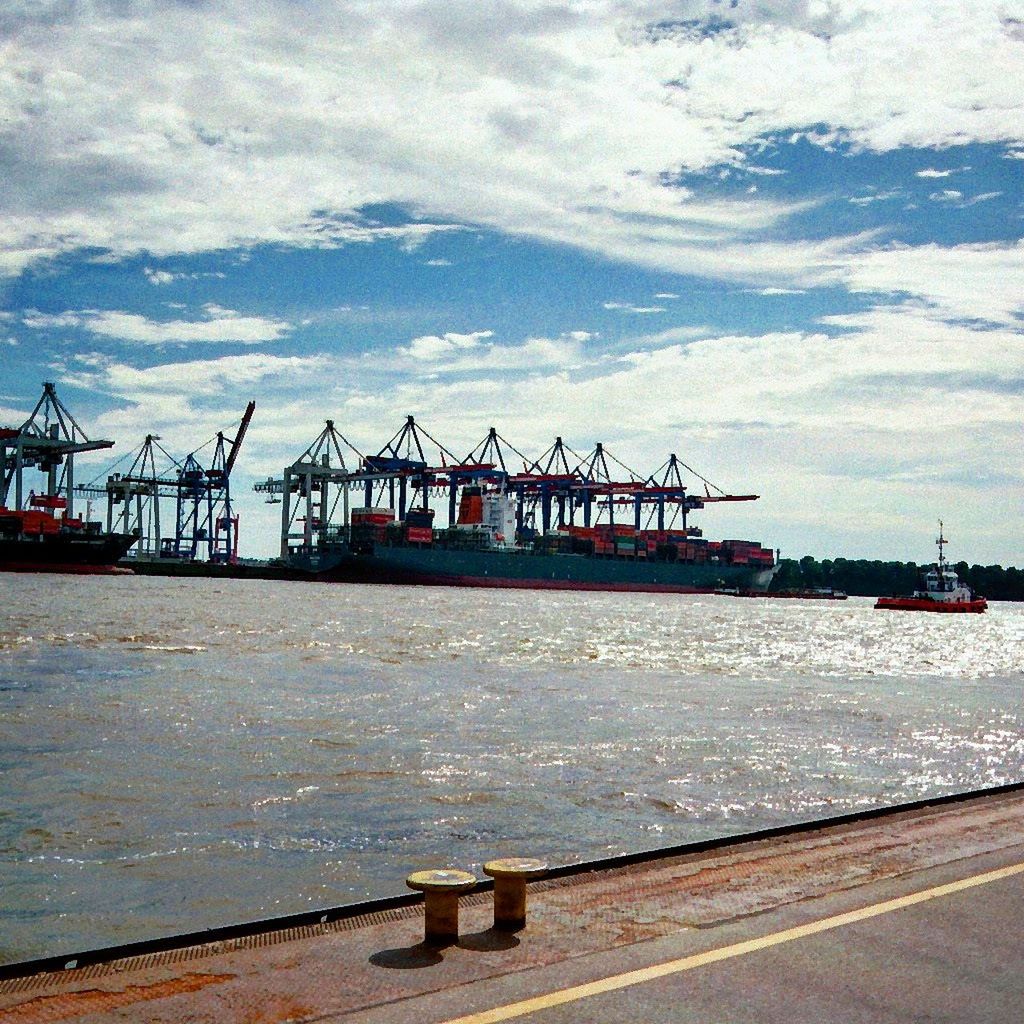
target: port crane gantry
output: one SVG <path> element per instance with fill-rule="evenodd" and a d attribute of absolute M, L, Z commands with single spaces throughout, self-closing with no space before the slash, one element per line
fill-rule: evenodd
<path fill-rule="evenodd" d="M 159 444 L 160 436 L 148 433 L 126 473 L 109 473 L 104 487 L 91 484 L 77 486 L 77 493 L 107 497 L 107 530 L 138 531 L 141 539 L 133 557 L 149 559 L 204 560 L 214 563 L 234 563 L 237 559 L 239 518 L 233 511 L 230 489 L 231 474 L 255 410 L 255 402 L 249 401 L 233 439 L 220 430 L 215 436 L 213 453 L 209 468 L 204 469 L 198 458 L 202 448 L 193 451 L 180 463 Z M 174 536 L 162 534 L 161 499 L 174 501 Z"/>
<path fill-rule="evenodd" d="M 349 489 L 354 477 L 345 464 L 344 449 L 348 449 L 362 462 L 363 456 L 335 427 L 333 420 L 327 420 L 324 428 L 298 459 L 284 470 L 282 478 L 269 478 L 254 485 L 254 491 L 268 495 L 268 503 L 282 503 L 281 557 L 304 557 L 314 564 L 323 545 L 334 539 L 348 521 L 349 511 Z M 342 517 L 340 524 L 334 519 L 340 501 Z M 301 523 L 301 533 L 295 527 Z M 336 489 L 332 500 L 332 488 Z"/>
<path fill-rule="evenodd" d="M 7 507 L 12 485 L 14 489 L 14 508 L 20 512 L 28 504 L 53 509 L 64 509 L 67 517 L 74 516 L 74 458 L 76 454 L 113 448 L 114 441 L 90 440 L 58 397 L 54 382 L 44 382 L 42 395 L 27 420 L 18 428 L 0 429 L 0 506 Z M 25 474 L 27 470 L 36 470 L 46 478 L 40 493 L 25 494 Z"/>

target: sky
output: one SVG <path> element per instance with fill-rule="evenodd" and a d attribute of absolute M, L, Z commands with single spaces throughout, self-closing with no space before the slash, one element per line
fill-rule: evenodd
<path fill-rule="evenodd" d="M 600 441 L 626 465 L 650 474 L 672 453 L 727 492 L 760 494 L 759 502 L 713 505 L 693 517 L 709 537 L 753 538 L 790 556 L 930 560 L 940 517 L 955 561 L 1024 566 L 1022 424 L 1024 365 L 1024 3 L 1011 0 L 509 0 L 426 1 L 6 0 L 0 21 L 0 425 L 22 423 L 49 380 L 89 436 L 117 444 L 78 461 L 77 480 L 99 479 L 153 432 L 178 459 L 237 424 L 249 399 L 257 408 L 232 479 L 243 555 L 266 556 L 278 550 L 279 512 L 251 487 L 298 458 L 330 418 L 360 452 L 377 453 L 410 414 L 454 453 L 468 453 L 493 426 L 521 452 L 536 458 L 559 436 L 582 455 Z"/>

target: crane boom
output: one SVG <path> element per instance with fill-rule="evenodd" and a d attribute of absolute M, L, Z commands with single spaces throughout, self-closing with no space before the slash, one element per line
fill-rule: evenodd
<path fill-rule="evenodd" d="M 225 463 L 224 474 L 225 477 L 229 477 L 255 409 L 255 401 L 250 401 L 247 406 L 242 418 L 238 432 L 230 450 L 229 454 Z"/>

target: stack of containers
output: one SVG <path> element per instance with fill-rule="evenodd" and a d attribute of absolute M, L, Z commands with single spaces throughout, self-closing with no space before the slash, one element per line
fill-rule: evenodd
<path fill-rule="evenodd" d="M 354 529 L 358 527 L 371 532 L 376 540 L 383 541 L 386 537 L 387 526 L 395 521 L 395 509 L 378 507 L 363 507 L 351 509 L 351 524 Z"/>
<path fill-rule="evenodd" d="M 772 565 L 774 560 L 770 550 L 762 548 L 760 542 L 755 542 L 739 540 L 726 540 L 722 542 L 722 554 L 734 564 L 763 564 Z"/>
<path fill-rule="evenodd" d="M 615 552 L 616 556 L 635 556 L 637 548 L 637 541 L 635 528 L 631 526 L 615 524 L 613 528 Z"/>
<path fill-rule="evenodd" d="M 614 546 L 614 534 L 611 526 L 606 524 L 602 524 L 591 528 L 594 540 L 594 548 L 595 554 L 610 556 L 614 555 L 615 551 Z"/>
<path fill-rule="evenodd" d="M 594 552 L 595 548 L 594 532 L 592 528 L 570 525 L 566 529 L 570 538 L 570 549 L 573 554 L 589 554 Z"/>
<path fill-rule="evenodd" d="M 433 540 L 433 533 L 432 524 L 434 516 L 434 510 L 427 508 L 408 509 L 406 514 L 405 525 L 406 540 L 410 543 L 421 544 L 430 544 Z"/>

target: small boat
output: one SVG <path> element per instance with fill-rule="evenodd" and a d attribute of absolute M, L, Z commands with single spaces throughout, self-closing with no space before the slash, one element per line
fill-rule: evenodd
<path fill-rule="evenodd" d="M 878 609 L 907 610 L 946 613 L 981 613 L 987 610 L 987 599 L 975 595 L 971 588 L 963 584 L 954 570 L 949 566 L 944 557 L 944 546 L 947 542 L 943 535 L 943 522 L 939 520 L 939 536 L 936 542 L 939 548 L 938 563 L 923 576 L 923 588 L 915 590 L 912 596 L 879 597 L 874 607 Z"/>

